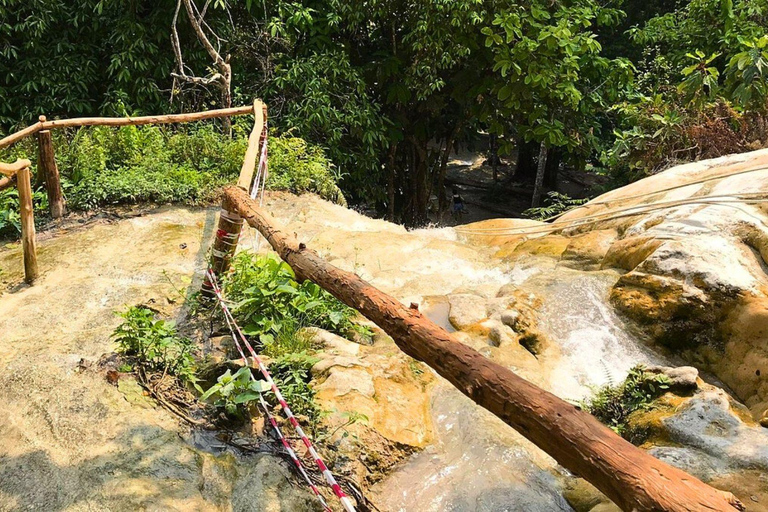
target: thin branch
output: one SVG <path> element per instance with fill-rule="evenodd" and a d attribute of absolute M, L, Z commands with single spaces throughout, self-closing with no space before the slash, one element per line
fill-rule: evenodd
<path fill-rule="evenodd" d="M 216 50 L 211 43 L 194 13 L 191 0 L 180 0 L 183 2 L 188 15 L 189 20 L 199 40 L 222 73 L 223 74 L 227 73 L 228 64 Z"/>

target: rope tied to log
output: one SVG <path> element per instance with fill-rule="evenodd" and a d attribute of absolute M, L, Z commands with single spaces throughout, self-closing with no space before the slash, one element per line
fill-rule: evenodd
<path fill-rule="evenodd" d="M 240 342 L 246 347 L 253 361 L 279 403 L 285 415 L 306 447 L 326 481 L 342 504 L 346 512 L 355 512 L 355 508 L 330 471 L 299 424 L 268 370 L 256 353 L 252 346 L 242 332 L 235 319 L 225 302 L 223 294 L 213 269 L 209 266 L 206 276 L 211 285 L 218 304 L 222 311 L 244 365 L 251 367 Z M 260 404 L 274 429 L 278 437 L 301 474 L 326 511 L 332 511 L 325 500 L 306 472 L 303 465 L 288 441 L 282 433 L 274 417 L 270 412 L 261 392 L 259 392 Z M 251 373 L 251 379 L 255 381 L 255 377 Z"/>

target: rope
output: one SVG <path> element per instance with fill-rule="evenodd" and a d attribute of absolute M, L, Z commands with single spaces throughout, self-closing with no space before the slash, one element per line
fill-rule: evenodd
<path fill-rule="evenodd" d="M 263 206 L 264 193 L 268 176 L 268 125 L 265 121 L 263 139 L 257 171 L 251 190 L 251 198 L 255 200 L 259 196 L 259 206 Z M 254 229 L 255 233 L 255 242 L 254 246 L 255 252 L 259 252 L 261 243 L 261 237 L 258 231 Z"/>
<path fill-rule="evenodd" d="M 718 175 L 668 187 L 653 191 L 641 193 L 629 196 L 619 197 L 612 199 L 594 200 L 561 213 L 545 219 L 546 222 L 556 219 L 572 211 L 595 205 L 608 204 L 616 202 L 642 198 L 657 194 L 671 191 L 695 185 L 723 179 L 734 176 L 755 172 L 768 171 L 767 167 L 756 167 L 758 168 L 747 169 L 725 174 Z"/>
<path fill-rule="evenodd" d="M 221 307 L 228 325 L 234 337 L 237 348 L 246 365 L 247 359 L 237 338 L 243 342 L 262 375 L 277 399 L 286 417 L 301 438 L 328 484 L 339 499 L 346 512 L 356 512 L 350 500 L 343 491 L 333 475 L 324 462 L 299 424 L 281 393 L 277 387 L 270 373 L 242 332 L 225 302 L 217 279 L 213 271 L 209 268 L 206 273 L 218 302 Z M 278 435 L 294 461 L 301 470 L 302 475 L 310 484 L 315 494 L 321 501 L 326 510 L 330 510 L 317 489 L 310 481 L 299 460 L 280 431 L 274 418 L 269 412 L 262 397 L 260 396 L 261 404 L 267 414 L 271 424 L 277 431 Z"/>
<path fill-rule="evenodd" d="M 292 447 L 283 434 L 263 397 L 263 393 L 259 391 L 259 398 L 260 404 L 265 414 L 276 433 L 278 438 L 286 450 L 302 476 L 322 505 L 326 512 L 331 511 L 324 498 L 310 478 L 305 469 L 303 464 L 296 454 Z M 242 359 L 244 367 L 250 365 L 239 341 L 233 325 L 234 320 L 228 310 L 222 307 L 225 320 L 232 335 L 236 348 Z M 214 286 L 214 290 L 219 291 L 218 282 Z M 252 381 L 257 381 L 251 372 L 250 376 Z M 217 299 L 221 294 L 217 293 Z"/>
<path fill-rule="evenodd" d="M 475 235 L 486 235 L 490 236 L 519 234 L 524 235 L 555 232 L 573 227 L 579 227 L 599 222 L 637 215 L 651 211 L 679 206 L 692 205 L 697 204 L 730 206 L 726 203 L 734 203 L 754 204 L 764 202 L 768 197 L 767 193 L 762 192 L 758 193 L 750 193 L 710 196 L 699 198 L 691 198 L 679 200 L 661 201 L 653 203 L 632 206 L 624 208 L 583 217 L 578 219 L 550 223 L 546 227 L 538 225 L 534 226 L 514 228 L 454 228 L 457 232 Z"/>

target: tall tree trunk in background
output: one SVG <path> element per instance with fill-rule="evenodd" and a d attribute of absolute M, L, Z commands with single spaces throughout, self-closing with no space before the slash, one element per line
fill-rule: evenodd
<path fill-rule="evenodd" d="M 493 178 L 494 182 L 499 182 L 498 172 L 499 160 L 498 153 L 498 149 L 497 136 L 494 134 L 490 134 L 490 157 L 492 168 L 493 174 Z"/>
<path fill-rule="evenodd" d="M 544 183 L 547 188 L 554 190 L 557 186 L 557 180 L 559 169 L 563 154 L 563 150 L 559 148 L 552 148 L 548 153 L 546 164 Z"/>
<path fill-rule="evenodd" d="M 387 182 L 387 219 L 391 222 L 395 222 L 395 187 L 396 175 L 395 160 L 397 148 L 397 143 L 391 145 L 388 154 L 387 167 L 388 165 Z"/>
<path fill-rule="evenodd" d="M 454 129 L 447 139 L 444 152 L 441 159 L 440 165 L 440 169 L 437 182 L 438 206 L 438 218 L 441 218 L 447 207 L 447 204 L 445 190 L 445 178 L 447 171 L 447 165 L 450 155 L 453 150 L 455 144 L 455 140 L 460 130 L 460 125 L 458 122 Z"/>
<path fill-rule="evenodd" d="M 415 157 L 415 167 L 413 171 L 416 179 L 415 198 L 414 218 L 412 219 L 414 227 L 419 227 L 424 225 L 428 222 L 429 188 L 430 175 L 429 172 L 429 153 L 426 142 L 416 141 L 414 141 Z"/>
<path fill-rule="evenodd" d="M 539 151 L 537 171 L 535 181 L 531 207 L 537 207 L 540 205 L 543 188 L 544 179 L 547 157 L 548 149 L 545 142 L 541 142 Z"/>
<path fill-rule="evenodd" d="M 515 180 L 528 183 L 535 181 L 536 169 L 535 163 L 536 149 L 536 144 L 533 142 L 526 142 L 521 138 L 517 142 L 518 152 L 517 163 L 514 176 Z"/>

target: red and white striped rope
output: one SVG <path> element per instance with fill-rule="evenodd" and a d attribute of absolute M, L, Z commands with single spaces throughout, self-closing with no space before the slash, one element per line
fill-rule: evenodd
<path fill-rule="evenodd" d="M 262 375 L 277 399 L 286 417 L 294 428 L 319 468 L 325 479 L 341 502 L 346 512 L 356 512 L 349 498 L 343 491 L 333 475 L 315 449 L 308 437 L 304 432 L 281 393 L 268 370 L 242 332 L 224 301 L 223 296 L 216 277 L 210 267 L 207 272 L 207 276 L 224 314 L 228 316 L 238 336 L 247 348 L 254 361 L 257 365 Z"/>
<path fill-rule="evenodd" d="M 312 481 L 306 471 L 303 464 L 291 445 L 285 437 L 270 410 L 268 405 L 265 401 L 261 392 L 258 392 L 260 404 L 265 414 L 276 433 L 279 439 L 302 476 L 322 505 L 326 512 L 333 512 L 327 503 L 317 487 Z M 244 366 L 250 366 L 240 343 L 237 338 L 237 335 L 233 326 L 234 319 L 228 309 L 222 308 L 225 320 L 232 335 L 238 352 L 242 359 Z M 214 291 L 220 291 L 217 284 L 215 284 Z M 251 372 L 251 380 L 256 380 Z M 217 293 L 217 300 L 219 296 Z"/>

